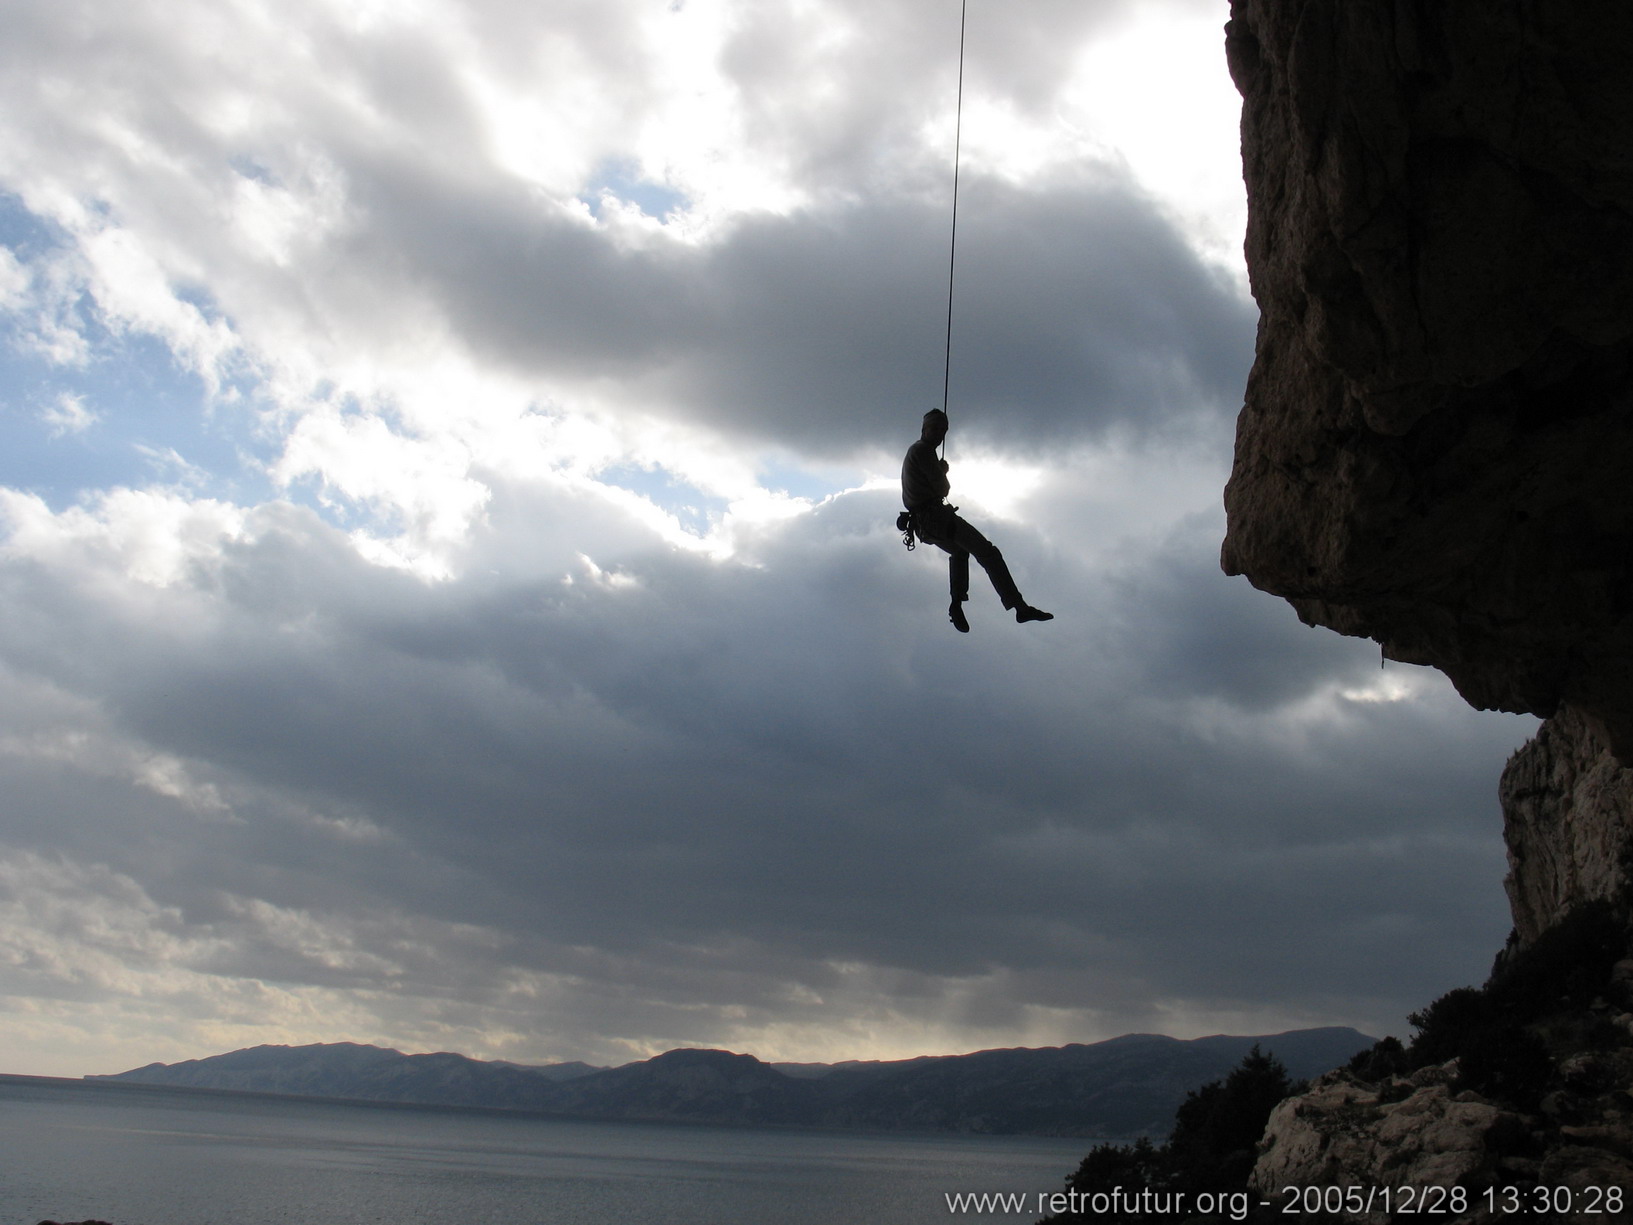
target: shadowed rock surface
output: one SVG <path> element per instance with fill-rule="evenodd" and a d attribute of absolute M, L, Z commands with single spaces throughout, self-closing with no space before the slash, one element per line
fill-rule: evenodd
<path fill-rule="evenodd" d="M 1440 668 L 1474 707 L 1538 714 L 1549 721 L 1509 763 L 1500 782 L 1515 936 L 1484 992 L 1451 993 L 1473 1011 L 1459 1043 L 1448 1004 L 1431 1028 L 1455 1049 L 1405 1068 L 1336 1073 L 1276 1110 L 1260 1162 L 1257 1185 L 1479 1185 L 1502 1179 L 1556 1186 L 1627 1185 L 1633 1178 L 1633 961 L 1604 976 L 1605 939 L 1593 945 L 1598 987 L 1548 1010 L 1513 987 L 1515 967 L 1595 906 L 1625 958 L 1633 895 L 1633 190 L 1633 7 L 1616 0 L 1539 4 L 1524 0 L 1232 0 L 1225 50 L 1243 100 L 1242 149 L 1249 208 L 1246 260 L 1262 318 L 1226 495 L 1223 569 L 1288 600 L 1306 623 L 1376 640 L 1388 658 Z"/>
<path fill-rule="evenodd" d="M 1568 700 L 1626 762 L 1633 761 L 1633 499 L 1625 495 L 1633 458 L 1633 99 L 1628 83 L 1633 7 L 1611 0 L 1536 5 L 1522 0 L 1455 0 L 1429 5 L 1380 0 L 1235 0 L 1226 39 L 1230 68 L 1244 99 L 1241 139 L 1250 206 L 1246 256 L 1262 319 L 1226 500 L 1224 569 L 1290 601 L 1306 622 L 1377 640 L 1390 658 L 1440 667 L 1474 706 L 1549 716 Z"/>
<path fill-rule="evenodd" d="M 1633 771 L 1619 762 L 1578 712 L 1565 707 L 1510 759 L 1499 785 L 1510 868 L 1506 881 L 1517 941 L 1528 945 L 1582 901 L 1623 897 L 1629 889 L 1633 850 Z"/>

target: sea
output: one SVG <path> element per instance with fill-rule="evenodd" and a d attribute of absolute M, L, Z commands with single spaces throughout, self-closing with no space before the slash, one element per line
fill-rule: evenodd
<path fill-rule="evenodd" d="M 0 1225 L 101 1220 L 116 1225 L 924 1225 L 934 1222 L 1035 1222 L 1041 1194 L 1058 1192 L 1093 1141 L 1059 1138 L 876 1134 L 576 1121 L 506 1112 L 405 1106 L 0 1075 Z"/>

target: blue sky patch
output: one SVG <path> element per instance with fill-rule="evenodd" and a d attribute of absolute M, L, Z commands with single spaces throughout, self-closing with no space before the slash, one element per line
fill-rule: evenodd
<path fill-rule="evenodd" d="M 662 220 L 683 209 L 691 202 L 685 195 L 666 186 L 641 178 L 636 163 L 623 159 L 604 161 L 599 167 L 583 197 L 593 216 L 600 220 L 605 196 L 609 195 L 635 205 L 645 215 Z"/>
<path fill-rule="evenodd" d="M 708 494 L 660 467 L 645 467 L 634 464 L 620 464 L 603 470 L 597 477 L 601 482 L 639 494 L 673 516 L 689 531 L 700 536 L 706 534 L 725 512 L 728 506 L 727 499 Z"/>
<path fill-rule="evenodd" d="M 101 338 L 85 367 L 63 367 L 19 348 L 11 321 L 0 322 L 0 484 L 34 493 L 59 510 L 100 489 L 121 486 L 182 485 L 202 495 L 243 503 L 263 500 L 273 493 L 261 467 L 273 454 L 267 441 L 257 437 L 251 408 L 245 403 L 212 404 L 200 377 L 176 366 L 167 347 L 153 337 Z M 79 422 L 73 421 L 72 405 L 79 406 Z"/>
<path fill-rule="evenodd" d="M 811 467 L 779 461 L 770 461 L 761 464 L 756 474 L 763 488 L 816 502 L 848 489 L 855 488 L 861 481 L 861 473 L 835 467 Z"/>
<path fill-rule="evenodd" d="M 73 302 L 48 304 L 55 324 L 83 339 L 87 360 L 65 364 L 39 350 L 37 303 L 29 303 L 24 312 L 0 314 L 0 484 L 35 494 L 59 511 L 101 490 L 116 487 L 180 486 L 196 494 L 245 504 L 273 496 L 263 470 L 274 448 L 257 433 L 252 379 L 233 380 L 229 396 L 213 395 L 198 374 L 178 363 L 168 346 L 155 336 L 109 330 L 88 294 Z M 54 224 L 29 212 L 16 196 L 0 194 L 0 241 L 26 269 L 71 246 L 72 238 Z M 207 290 L 201 287 L 179 294 L 208 317 L 220 316 Z"/>

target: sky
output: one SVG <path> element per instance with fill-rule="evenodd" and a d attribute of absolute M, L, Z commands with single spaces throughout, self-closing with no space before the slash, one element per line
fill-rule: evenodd
<path fill-rule="evenodd" d="M 970 0 L 949 399 L 952 500 L 1002 548 L 1027 598 L 1056 620 L 1017 626 L 976 569 L 966 637 L 948 626 L 945 557 L 896 535 L 901 454 L 942 398 L 960 9 L 934 0 L 16 0 L 0 64 L 0 1071 L 78 1076 L 268 1044 L 349 1041 L 529 1062 L 621 1063 L 689 1045 L 805 1062 L 1341 1024 L 1406 1035 L 1405 1014 L 1484 975 L 1508 931 L 1496 777 L 1535 720 L 1471 711 L 1436 672 L 1381 661 L 1376 646 L 1301 625 L 1288 605 L 1220 572 L 1221 496 L 1257 322 L 1240 253 L 1245 211 L 1221 0 Z"/>

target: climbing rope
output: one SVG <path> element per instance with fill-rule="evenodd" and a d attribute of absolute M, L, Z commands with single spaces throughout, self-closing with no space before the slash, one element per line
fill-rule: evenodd
<path fill-rule="evenodd" d="M 959 174 L 961 153 L 961 129 L 967 7 L 968 0 L 961 0 L 957 98 L 955 113 L 955 145 L 948 285 L 943 399 L 942 412 L 946 414 L 949 403 L 954 295 L 956 264 Z"/>

